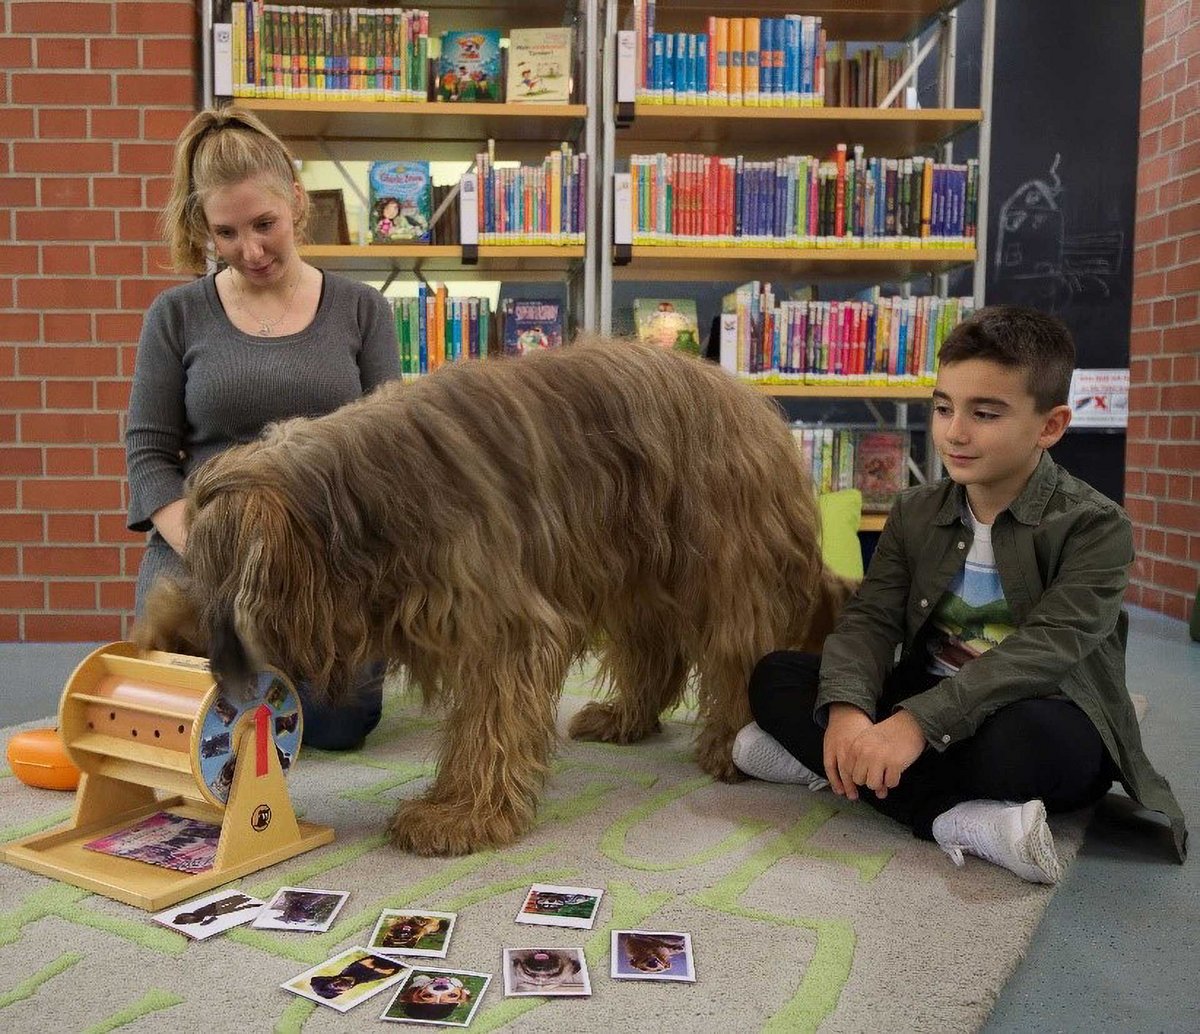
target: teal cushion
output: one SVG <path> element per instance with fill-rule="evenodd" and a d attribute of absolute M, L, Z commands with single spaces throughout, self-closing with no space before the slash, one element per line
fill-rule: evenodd
<path fill-rule="evenodd" d="M 861 547 L 858 534 L 862 508 L 862 493 L 857 489 L 848 489 L 835 492 L 819 494 L 818 499 L 821 518 L 821 533 L 822 553 L 826 566 L 839 575 L 850 579 L 861 580 L 864 572 Z"/>

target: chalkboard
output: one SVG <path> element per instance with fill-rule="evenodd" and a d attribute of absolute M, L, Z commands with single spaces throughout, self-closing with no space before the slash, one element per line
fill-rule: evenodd
<path fill-rule="evenodd" d="M 1129 364 L 1143 23 L 1143 4 L 1137 0 L 1003 0 L 997 6 L 988 215 L 986 303 L 1022 303 L 1060 315 L 1074 334 L 1080 368 L 1117 368 Z M 1057 460 L 1117 501 L 1123 500 L 1124 435 L 1074 430 L 1054 452 Z M 981 0 L 968 0 L 958 8 L 957 106 L 977 105 L 982 8 Z M 977 154 L 977 141 L 965 136 L 955 147 L 956 161 Z M 923 105 L 934 103 L 927 86 L 920 91 Z M 970 288 L 960 280 L 954 287 Z"/>

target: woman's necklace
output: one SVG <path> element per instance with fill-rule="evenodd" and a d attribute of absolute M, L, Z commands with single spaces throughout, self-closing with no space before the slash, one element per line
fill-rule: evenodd
<path fill-rule="evenodd" d="M 236 294 L 237 306 L 245 315 L 258 324 L 257 335 L 262 336 L 271 336 L 277 326 L 281 324 L 290 312 L 291 306 L 298 289 L 299 283 L 302 278 L 302 270 L 296 277 L 283 310 L 278 317 L 272 320 L 268 320 L 254 313 L 246 306 L 243 292 L 240 283 L 231 270 L 231 278 L 234 284 Z"/>

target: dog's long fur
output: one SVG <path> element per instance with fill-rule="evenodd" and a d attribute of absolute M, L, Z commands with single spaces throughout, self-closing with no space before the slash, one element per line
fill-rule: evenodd
<path fill-rule="evenodd" d="M 730 757 L 732 737 L 750 719 L 745 685 L 755 660 L 776 647 L 819 645 L 848 589 L 821 566 L 816 508 L 809 477 L 773 404 L 706 362 L 638 343 L 600 339 L 514 360 L 455 363 L 413 385 L 390 384 L 324 418 L 283 421 L 254 443 L 230 449 L 199 469 L 188 484 L 188 584 L 158 583 L 137 636 L 144 647 L 209 651 L 219 673 L 267 662 L 343 698 L 358 668 L 384 658 L 448 707 L 436 779 L 425 799 L 402 803 L 391 827 L 398 844 L 421 853 L 449 854 L 506 844 L 530 828 L 551 752 L 557 701 L 569 664 L 589 648 L 598 648 L 611 697 L 587 705 L 569 725 L 572 737 L 626 743 L 656 731 L 660 714 L 681 699 L 690 671 L 697 672 L 700 721 L 696 758 L 704 770 L 725 781 L 740 777 Z"/>

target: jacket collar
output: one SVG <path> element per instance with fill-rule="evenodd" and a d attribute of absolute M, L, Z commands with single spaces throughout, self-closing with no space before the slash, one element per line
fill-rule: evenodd
<path fill-rule="evenodd" d="M 1043 450 L 1039 463 L 1020 494 L 1007 508 L 1016 520 L 1027 525 L 1036 525 L 1040 523 L 1047 504 L 1058 483 L 1058 467 L 1047 451 Z M 958 522 L 967 511 L 965 487 L 947 478 L 944 498 L 934 521 L 935 525 L 946 526 Z"/>

